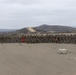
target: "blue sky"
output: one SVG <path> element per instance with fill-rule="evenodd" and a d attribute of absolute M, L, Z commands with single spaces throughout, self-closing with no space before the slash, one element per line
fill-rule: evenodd
<path fill-rule="evenodd" d="M 76 0 L 0 0 L 0 29 L 19 29 L 24 27 L 28 27 L 37 26 L 42 24 L 57 25 L 71 26 L 75 26 L 76 28 Z"/>

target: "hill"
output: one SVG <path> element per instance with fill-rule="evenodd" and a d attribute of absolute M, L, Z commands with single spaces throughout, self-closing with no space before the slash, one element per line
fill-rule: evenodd
<path fill-rule="evenodd" d="M 44 24 L 36 27 L 24 28 L 21 29 L 16 31 L 16 33 L 23 33 L 27 34 L 32 33 L 76 33 L 76 28 L 67 26 L 63 26 L 55 25 L 48 25 Z"/>
<path fill-rule="evenodd" d="M 16 29 L 0 29 L 0 34 L 4 34 L 9 33 L 16 32 Z"/>

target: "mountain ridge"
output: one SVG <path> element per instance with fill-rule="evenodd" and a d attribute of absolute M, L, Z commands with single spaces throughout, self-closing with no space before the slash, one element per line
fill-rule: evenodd
<path fill-rule="evenodd" d="M 11 34 L 9 33 L 14 34 L 18 34 L 25 33 L 23 34 L 28 34 L 32 33 L 30 34 L 35 33 L 76 33 L 76 28 L 75 27 L 67 26 L 56 25 L 52 25 L 42 24 L 44 25 L 40 25 L 35 27 L 27 27 L 20 29 L 0 29 L 0 34 L 7 34 L 5 33 Z"/>
<path fill-rule="evenodd" d="M 54 25 L 50 25 L 45 24 L 38 26 L 34 27 L 30 27 L 37 32 L 34 33 L 40 33 L 38 32 L 43 33 L 49 33 L 50 32 L 51 33 L 53 32 L 58 33 L 56 32 L 61 33 L 59 32 L 64 33 L 76 33 L 76 28 L 74 27 L 66 26 Z M 15 32 L 22 33 L 26 33 L 24 34 L 32 33 L 34 32 L 30 32 L 28 29 L 28 26 L 27 28 L 23 28 L 19 30 L 18 30 Z"/>

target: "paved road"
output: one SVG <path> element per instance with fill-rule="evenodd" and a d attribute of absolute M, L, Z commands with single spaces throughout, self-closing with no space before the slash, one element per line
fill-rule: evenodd
<path fill-rule="evenodd" d="M 76 46 L 74 45 L 62 44 L 64 45 L 56 44 L 21 44 L 15 43 L 17 44 L 0 44 L 0 75 L 76 75 L 76 58 L 75 60 L 76 54 L 75 56 L 76 51 L 74 50 L 76 50 Z M 66 55 L 59 55 L 57 52 L 57 50 L 60 48 L 58 47 L 64 48 L 64 47 L 70 50 L 73 53 L 70 53 Z"/>

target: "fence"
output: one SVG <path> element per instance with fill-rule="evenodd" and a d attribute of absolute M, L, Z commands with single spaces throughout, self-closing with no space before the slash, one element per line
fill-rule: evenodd
<path fill-rule="evenodd" d="M 25 38 L 24 44 L 25 43 L 72 43 L 76 44 L 76 34 L 74 35 L 31 35 L 17 36 L 0 36 L 0 43 L 21 43 L 22 41 L 21 42 L 22 38 L 24 38 Z"/>

